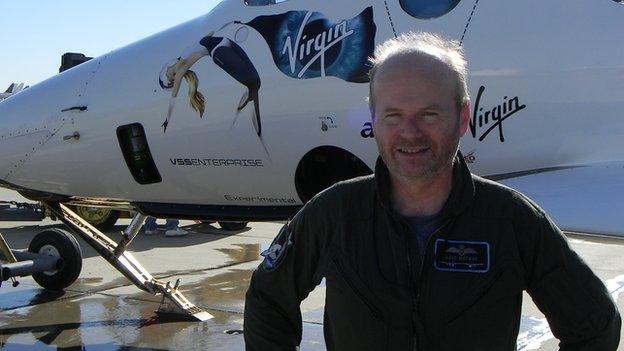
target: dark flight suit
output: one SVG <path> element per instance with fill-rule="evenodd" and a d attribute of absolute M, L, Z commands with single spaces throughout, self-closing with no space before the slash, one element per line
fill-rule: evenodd
<path fill-rule="evenodd" d="M 441 213 L 442 224 L 428 241 L 424 257 L 420 256 L 410 237 L 412 233 L 403 217 L 391 210 L 388 168 L 378 159 L 375 175 L 342 182 L 316 196 L 280 231 L 262 263 L 254 273 L 246 298 L 244 332 L 247 350 L 294 350 L 302 338 L 300 302 L 326 276 L 326 300 L 324 320 L 324 334 L 328 350 L 428 350 L 515 351 L 520 322 L 523 289 L 527 291 L 547 318 L 553 333 L 560 341 L 560 350 L 616 350 L 619 342 L 621 319 L 616 307 L 604 285 L 577 254 L 571 250 L 560 231 L 540 208 L 518 192 L 471 174 L 460 155 L 455 161 L 451 194 Z"/>

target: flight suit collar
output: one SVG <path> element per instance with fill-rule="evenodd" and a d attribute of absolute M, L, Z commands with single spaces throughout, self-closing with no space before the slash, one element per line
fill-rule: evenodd
<path fill-rule="evenodd" d="M 471 174 L 465 162 L 462 154 L 458 151 L 453 163 L 453 169 L 452 188 L 449 197 L 440 213 L 442 218 L 457 215 L 470 205 L 475 195 L 475 185 Z M 387 167 L 380 156 L 377 159 L 375 169 L 375 176 L 376 190 L 382 207 L 391 212 L 394 212 L 391 200 L 391 187 L 389 171 Z"/>

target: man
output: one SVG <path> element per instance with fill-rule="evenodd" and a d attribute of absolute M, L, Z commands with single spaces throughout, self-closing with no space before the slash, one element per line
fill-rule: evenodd
<path fill-rule="evenodd" d="M 570 248 L 559 230 L 539 207 L 518 192 L 471 174 L 458 151 L 459 138 L 465 133 L 469 122 L 470 108 L 466 84 L 466 64 L 458 45 L 427 33 L 405 35 L 382 44 L 376 50 L 372 68 L 369 98 L 375 134 L 380 154 L 374 175 L 339 183 L 315 197 L 282 229 L 252 277 L 245 308 L 245 338 L 248 350 L 294 350 L 302 334 L 300 302 L 326 276 L 326 302 L 324 320 L 324 334 L 328 350 L 515 350 L 522 305 L 522 291 L 526 290 L 546 316 L 562 350 L 617 350 L 621 321 L 616 307 L 602 283 Z"/>

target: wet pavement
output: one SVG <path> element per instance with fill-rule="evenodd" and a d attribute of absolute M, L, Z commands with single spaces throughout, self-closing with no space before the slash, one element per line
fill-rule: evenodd
<path fill-rule="evenodd" d="M 182 279 L 181 289 L 188 299 L 215 317 L 205 322 L 189 322 L 158 320 L 154 312 L 159 306 L 160 298 L 139 290 L 79 239 L 83 252 L 83 268 L 79 279 L 63 293 L 51 293 L 42 289 L 29 277 L 19 279 L 20 286 L 12 288 L 10 282 L 4 282 L 0 288 L 0 350 L 182 350 L 195 349 L 218 350 L 244 350 L 242 331 L 244 297 L 252 271 L 260 262 L 260 252 L 266 249 L 282 224 L 278 223 L 251 223 L 248 229 L 238 232 L 230 232 L 219 229 L 217 225 L 199 225 L 184 220 L 181 224 L 192 233 L 185 237 L 146 236 L 141 234 L 130 247 L 133 254 L 154 276 L 164 280 Z M 624 310 L 624 239 L 600 239 L 570 235 L 570 243 L 607 285 L 622 312 Z M 558 350 L 557 341 L 553 337 L 543 316 L 526 295 L 523 307 L 521 330 L 518 341 L 518 350 Z M 324 350 L 322 327 L 325 288 L 323 283 L 303 302 L 304 334 L 301 350 Z M 12 248 L 25 248 L 34 235 L 46 228 L 60 225 L 50 221 L 37 222 L 0 222 L 0 231 Z M 114 239 L 119 239 L 119 233 L 128 220 L 120 220 L 117 227 L 108 233 Z"/>

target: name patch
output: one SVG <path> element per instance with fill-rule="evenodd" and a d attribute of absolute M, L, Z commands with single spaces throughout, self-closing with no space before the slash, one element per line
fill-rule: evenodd
<path fill-rule="evenodd" d="M 489 271 L 490 267 L 490 246 L 488 242 L 470 241 L 457 241 L 441 239 L 437 239 L 435 243 L 434 266 L 437 270 L 443 271 L 460 272 L 485 273 Z"/>

